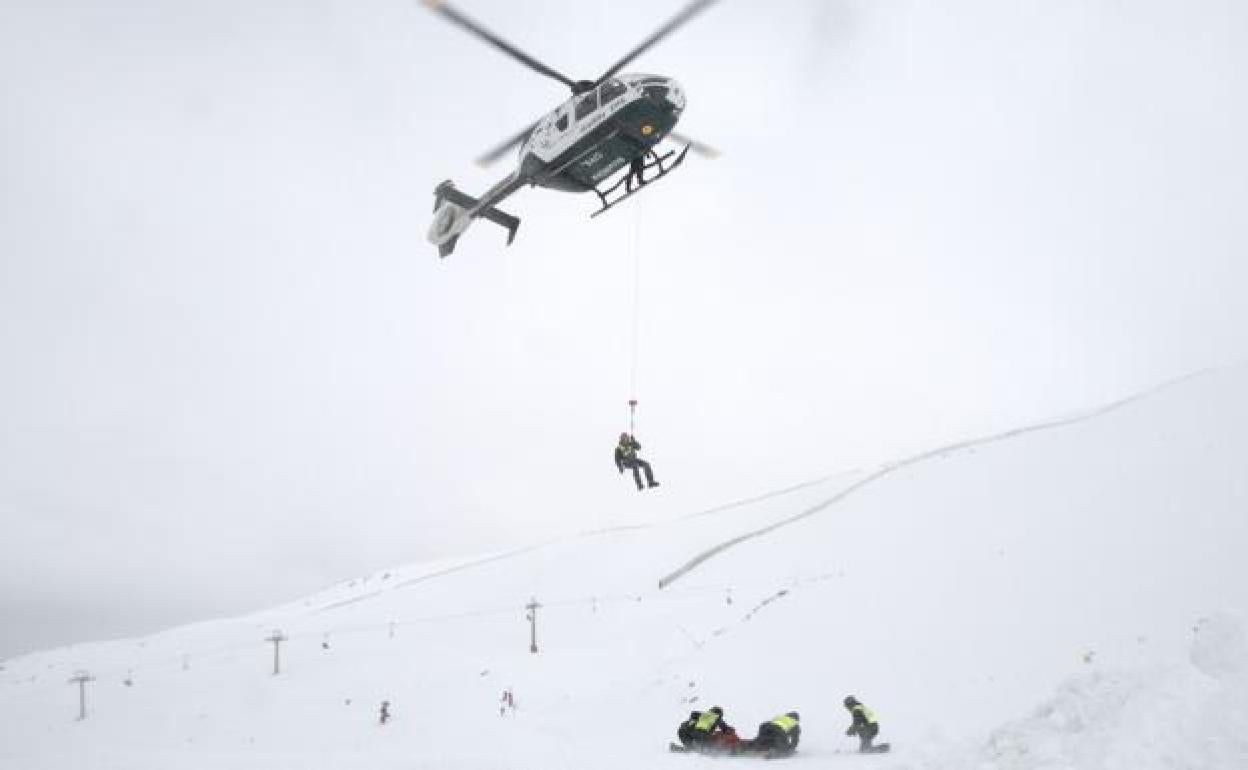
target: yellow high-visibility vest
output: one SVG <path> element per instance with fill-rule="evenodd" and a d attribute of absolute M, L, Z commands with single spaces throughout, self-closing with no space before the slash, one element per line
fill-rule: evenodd
<path fill-rule="evenodd" d="M 861 712 L 866 720 L 870 724 L 876 724 L 878 721 L 874 712 L 863 704 L 859 704 L 854 706 L 852 710 L 855 711 Z"/>
<path fill-rule="evenodd" d="M 781 728 L 786 734 L 791 733 L 798 724 L 798 720 L 788 716 L 786 714 L 770 720 L 770 724 L 774 724 Z"/>
<path fill-rule="evenodd" d="M 710 732 L 719 721 L 721 717 L 717 713 L 708 711 L 703 713 L 694 726 L 694 729 L 703 732 Z"/>

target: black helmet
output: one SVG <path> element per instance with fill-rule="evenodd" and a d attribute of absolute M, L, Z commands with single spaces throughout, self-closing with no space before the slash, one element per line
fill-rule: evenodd
<path fill-rule="evenodd" d="M 857 705 L 860 705 L 860 703 L 853 695 L 845 696 L 843 703 L 846 708 L 851 708 Z"/>
<path fill-rule="evenodd" d="M 718 706 L 713 706 L 709 711 L 714 713 L 722 717 L 723 713 L 723 709 Z"/>
<path fill-rule="evenodd" d="M 786 717 L 787 716 L 795 720 L 800 721 L 800 717 L 797 711 L 791 711 L 786 713 Z"/>

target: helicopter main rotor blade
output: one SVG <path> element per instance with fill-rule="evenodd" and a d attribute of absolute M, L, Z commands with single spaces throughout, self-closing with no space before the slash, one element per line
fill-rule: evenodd
<path fill-rule="evenodd" d="M 669 132 L 666 136 L 676 142 L 687 145 L 694 152 L 704 157 L 712 159 L 719 157 L 720 151 L 709 145 L 676 132 Z"/>
<path fill-rule="evenodd" d="M 526 139 L 536 126 L 538 122 L 536 121 L 476 159 L 476 165 L 487 168 Z"/>
<path fill-rule="evenodd" d="M 598 85 L 614 75 L 667 36 L 718 0 L 693 0 L 681 11 L 637 46 L 597 79 L 594 84 Z"/>
<path fill-rule="evenodd" d="M 574 87 L 574 81 L 530 56 L 492 33 L 442 0 L 423 0 L 423 4 L 446 19 L 475 35 L 539 73 L 556 80 L 570 87 Z"/>

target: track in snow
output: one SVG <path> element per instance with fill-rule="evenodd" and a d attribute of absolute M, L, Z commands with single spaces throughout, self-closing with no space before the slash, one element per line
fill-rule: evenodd
<path fill-rule="evenodd" d="M 859 490 L 898 471 L 954 452 L 995 443 L 1031 433 L 1066 427 L 1104 416 L 1137 401 L 1212 371 L 1205 369 L 1169 381 L 1095 409 L 1067 417 L 1034 424 L 983 437 L 949 444 L 891 463 L 826 499 L 790 517 L 732 538 L 701 552 L 675 570 L 659 580 L 659 590 L 668 587 L 710 559 L 742 543 L 752 540 L 821 512 L 838 503 Z M 781 492 L 793 491 L 824 481 L 831 477 L 790 487 Z M 762 495 L 752 500 L 761 500 L 775 495 Z"/>

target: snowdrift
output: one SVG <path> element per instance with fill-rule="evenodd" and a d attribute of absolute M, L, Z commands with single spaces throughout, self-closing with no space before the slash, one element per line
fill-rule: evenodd
<path fill-rule="evenodd" d="M 804 734 L 796 764 L 878 768 L 1248 768 L 1243 616 L 1248 602 L 1248 492 L 1243 459 L 1248 456 L 1248 369 L 1209 373 L 1094 412 L 956 444 L 860 474 L 842 475 L 682 518 L 591 533 L 479 558 L 399 568 L 353 580 L 283 607 L 137 639 L 75 646 L 7 660 L 0 674 L 0 768 L 630 768 L 709 766 L 715 759 L 666 753 L 665 745 L 688 710 L 719 704 L 744 735 L 783 710 L 801 711 Z M 879 712 L 892 755 L 856 757 L 839 700 L 852 692 Z M 86 719 L 78 722 L 78 688 L 66 681 L 79 669 L 90 671 Z M 273 676 L 273 629 L 282 629 L 281 673 Z M 538 601 L 534 655 L 525 604 Z M 377 725 L 380 701 L 389 700 L 393 721 Z M 500 694 L 514 691 L 516 708 L 500 714 Z"/>
<path fill-rule="evenodd" d="M 1072 678 L 1060 687 L 1057 694 L 1028 716 L 995 730 L 984 748 L 976 755 L 939 763 L 943 767 L 1009 768 L 1013 770 L 1142 770 L 1172 768 L 1248 768 L 1248 679 L 1242 674 L 1248 667 L 1242 622 L 1233 616 L 1219 615 L 1197 624 L 1191 652 L 1191 665 L 1120 671 L 1096 671 Z"/>

